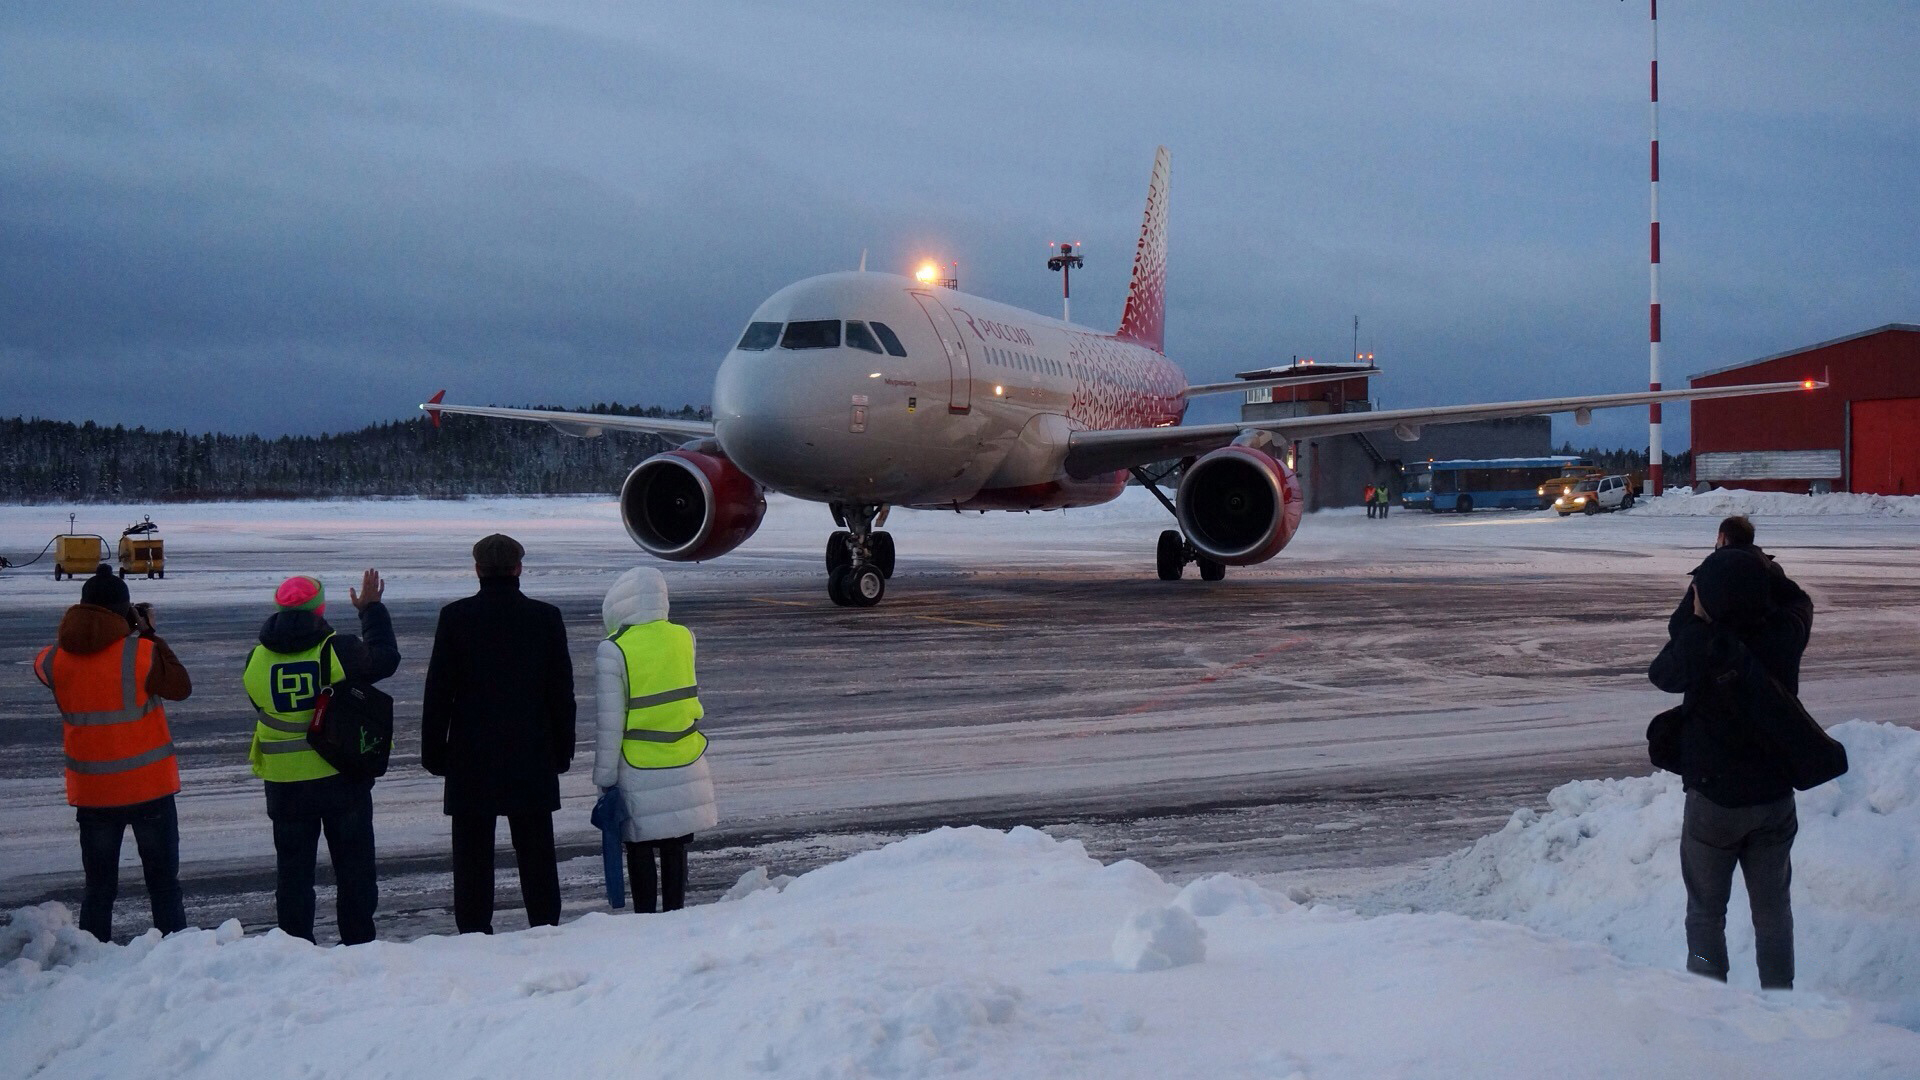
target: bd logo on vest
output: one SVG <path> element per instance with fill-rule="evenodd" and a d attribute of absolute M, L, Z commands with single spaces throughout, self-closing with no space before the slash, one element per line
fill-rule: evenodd
<path fill-rule="evenodd" d="M 273 712 L 290 713 L 308 710 L 314 707 L 319 687 L 320 670 L 317 660 L 272 665 L 269 677 L 269 686 L 273 701 Z"/>

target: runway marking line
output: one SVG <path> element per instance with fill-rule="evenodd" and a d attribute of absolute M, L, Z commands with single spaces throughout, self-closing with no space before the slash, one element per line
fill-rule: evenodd
<path fill-rule="evenodd" d="M 1275 653 L 1306 643 L 1307 637 L 1297 635 L 1281 639 L 1261 650 L 1229 665 L 1216 669 L 1160 698 L 1143 703 L 1126 711 L 1125 715 L 1136 715 L 1161 708 L 1177 699 L 1250 665 L 1263 661 Z"/>
<path fill-rule="evenodd" d="M 907 617 L 921 620 L 991 629 L 1005 629 L 1004 624 L 913 613 L 909 611 L 897 612 Z M 768 605 L 795 608 L 813 608 L 813 603 L 762 597 L 748 597 L 752 601 Z"/>
<path fill-rule="evenodd" d="M 910 617 L 923 620 L 993 629 L 1005 629 L 1004 625 L 1002 624 L 929 615 L 914 615 Z"/>

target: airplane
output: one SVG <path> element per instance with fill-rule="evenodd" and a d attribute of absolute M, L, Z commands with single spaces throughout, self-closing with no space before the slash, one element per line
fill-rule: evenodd
<path fill-rule="evenodd" d="M 1160 579 L 1179 579 L 1191 563 L 1207 581 L 1277 556 L 1300 528 L 1304 497 L 1291 463 L 1293 442 L 1384 428 L 1411 442 L 1428 425 L 1566 412 L 1584 425 L 1597 408 L 1817 389 L 1813 380 L 1335 414 L 1181 426 L 1192 397 L 1354 378 L 1354 370 L 1193 385 L 1163 349 L 1169 152 L 1158 148 L 1122 320 L 1110 334 L 947 288 L 926 270 L 915 277 L 862 270 L 819 275 L 793 283 L 763 301 L 721 363 L 713 389 L 711 422 L 448 404 L 443 390 L 421 406 L 437 424 L 444 413 L 548 423 L 565 434 L 591 438 L 610 430 L 647 432 L 685 441 L 636 465 L 621 486 L 618 509 L 636 545 L 664 561 L 703 561 L 726 555 L 753 535 L 765 514 L 767 490 L 826 504 L 838 529 L 826 539 L 827 593 L 837 606 L 870 607 L 880 602 L 897 561 L 892 535 L 882 530 L 891 509 L 1029 511 L 1091 506 L 1118 498 L 1132 475 L 1150 487 L 1176 520 L 1159 538 L 1155 567 Z M 1177 458 L 1185 462 L 1171 499 L 1141 467 Z"/>

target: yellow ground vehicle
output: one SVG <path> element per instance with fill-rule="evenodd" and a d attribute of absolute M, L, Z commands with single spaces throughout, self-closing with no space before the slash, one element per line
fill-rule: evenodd
<path fill-rule="evenodd" d="M 1549 480 L 1539 487 L 1538 494 L 1545 500 L 1542 505 L 1547 507 L 1573 490 L 1581 480 L 1596 480 L 1606 474 L 1600 466 L 1583 466 L 1575 465 L 1566 467 L 1561 476 Z"/>
<path fill-rule="evenodd" d="M 53 542 L 54 554 L 54 578 L 59 581 L 63 576 L 70 579 L 81 576 L 90 576 L 108 556 L 108 547 L 105 538 L 95 534 L 82 534 L 68 533 L 55 537 Z"/>
<path fill-rule="evenodd" d="M 143 522 L 131 526 L 124 530 L 118 544 L 119 576 L 123 579 L 132 574 L 143 574 L 149 578 L 165 578 L 164 541 L 158 534 L 158 528 L 148 516 Z"/>

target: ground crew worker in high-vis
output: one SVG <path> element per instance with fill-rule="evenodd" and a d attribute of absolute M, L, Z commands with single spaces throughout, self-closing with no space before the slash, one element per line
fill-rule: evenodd
<path fill-rule="evenodd" d="M 315 941 L 315 869 L 319 837 L 324 831 L 336 881 L 338 930 L 342 945 L 374 940 L 377 894 L 370 780 L 358 781 L 340 775 L 305 740 L 321 687 L 348 680 L 376 682 L 395 673 L 400 659 L 389 613 L 381 601 L 385 586 L 376 570 L 367 569 L 359 590 L 348 590 L 360 621 L 361 637 L 337 634 L 324 618 L 325 592 L 318 578 L 291 576 L 275 590 L 275 613 L 262 625 L 258 645 L 249 653 L 242 681 L 257 714 L 249 756 L 254 774 L 264 781 L 267 812 L 272 823 L 277 865 L 276 909 L 279 928 L 293 936 Z"/>
<path fill-rule="evenodd" d="M 78 926 L 103 942 L 110 941 L 121 849 L 126 829 L 132 828 L 146 883 L 154 926 L 166 934 L 186 927 L 183 894 L 178 880 L 179 838 L 175 795 L 180 789 L 179 770 L 162 700 L 184 701 L 192 691 L 189 675 L 156 632 L 151 606 L 130 607 L 128 586 L 105 563 L 82 587 L 81 603 L 68 609 L 58 627 L 57 644 L 41 650 L 34 663 L 35 676 L 52 690 L 63 721 L 67 802 L 76 808 L 85 884 Z"/>
<path fill-rule="evenodd" d="M 637 567 L 618 577 L 603 602 L 603 622 L 608 634 L 596 652 L 597 736 L 594 781 L 602 789 L 617 787 L 627 811 L 623 831 L 635 912 L 655 911 L 657 854 L 660 909 L 683 908 L 687 881 L 687 850 L 693 833 L 718 824 L 715 795 L 705 755 L 707 739 L 698 726 L 703 716 L 695 673 L 695 642 L 689 629 L 668 621 L 668 590 L 663 574 L 650 567 Z"/>

